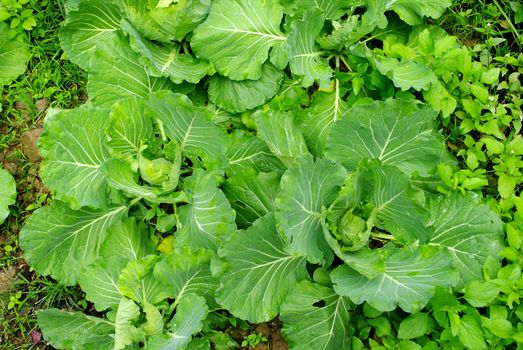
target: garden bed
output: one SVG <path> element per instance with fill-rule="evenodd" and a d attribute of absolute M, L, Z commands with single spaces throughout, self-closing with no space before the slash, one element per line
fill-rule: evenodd
<path fill-rule="evenodd" d="M 76 1 L 54 3 L 31 1 L 0 1 L 1 49 L 17 47 L 18 59 L 7 61 L 14 76 L 3 75 L 0 123 L 0 157 L 5 195 L 10 213 L 0 228 L 0 343 L 7 349 L 138 349 L 287 349 L 433 349 L 447 347 L 477 349 L 519 348 L 523 340 L 523 308 L 520 304 L 521 276 L 523 152 L 521 98 L 523 8 L 515 1 L 464 1 L 390 4 L 334 1 L 287 1 L 197 0 L 177 3 Z"/>

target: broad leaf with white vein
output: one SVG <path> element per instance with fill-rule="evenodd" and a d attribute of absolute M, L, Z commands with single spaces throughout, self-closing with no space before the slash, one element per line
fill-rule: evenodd
<path fill-rule="evenodd" d="M 349 108 L 347 102 L 343 100 L 340 88 L 340 82 L 336 79 L 334 84 L 335 88 L 333 92 L 328 93 L 319 91 L 314 94 L 312 103 L 310 107 L 302 111 L 299 120 L 299 124 L 307 144 L 313 155 L 318 156 L 322 156 L 325 148 L 331 125 L 341 119 L 345 114 Z"/>
<path fill-rule="evenodd" d="M 123 192 L 127 197 L 137 197 L 146 199 L 152 202 L 161 202 L 161 199 L 158 197 L 160 190 L 149 186 L 143 186 L 138 184 L 135 179 L 136 175 L 131 166 L 128 162 L 117 159 L 109 159 L 104 165 L 102 169 L 110 186 Z"/>
<path fill-rule="evenodd" d="M 174 40 L 181 41 L 185 36 L 199 25 L 206 18 L 210 6 L 211 0 L 188 0 L 166 1 L 130 0 L 123 0 L 121 3 L 128 18 L 139 31 L 143 33 L 148 39 L 161 42 L 169 42 Z"/>
<path fill-rule="evenodd" d="M 281 81 L 283 77 L 284 73 L 269 63 L 265 63 L 262 68 L 262 74 L 259 80 L 249 80 L 235 81 L 222 76 L 216 75 L 210 78 L 208 90 L 210 100 L 218 106 L 231 113 L 240 113 L 260 106 L 269 101 L 279 90 Z"/>
<path fill-rule="evenodd" d="M 459 193 L 453 193 L 446 197 L 432 198 L 430 208 L 431 218 L 428 224 L 433 230 L 429 244 L 434 246 L 443 247 L 449 252 L 453 259 L 454 265 L 460 273 L 461 286 L 477 279 L 482 279 L 482 267 L 488 256 L 496 257 L 502 249 L 503 230 L 501 221 L 498 215 L 491 210 L 487 205 L 480 204 L 478 198 L 472 194 L 463 195 Z"/>
<path fill-rule="evenodd" d="M 153 270 L 160 259 L 155 255 L 149 255 L 139 259 L 128 263 L 121 273 L 118 282 L 118 287 L 122 295 L 142 304 L 142 305 L 146 303 L 155 304 L 167 298 L 171 295 L 170 289 L 153 275 Z"/>
<path fill-rule="evenodd" d="M 309 153 L 304 138 L 297 125 L 293 115 L 289 113 L 278 112 L 266 113 L 260 111 L 255 114 L 255 118 L 258 131 L 258 135 L 267 145 L 273 154 L 280 159 L 282 163 L 289 168 L 293 167 L 300 156 L 305 155 Z"/>
<path fill-rule="evenodd" d="M 228 136 L 227 151 L 228 166 L 226 170 L 229 177 L 240 172 L 251 169 L 260 172 L 282 171 L 286 168 L 281 162 L 271 151 L 265 142 L 258 137 L 250 135 L 241 130 L 238 130 Z"/>
<path fill-rule="evenodd" d="M 166 77 L 154 77 L 149 75 L 146 67 L 141 62 L 141 56 L 131 50 L 127 41 L 123 34 L 119 34 L 114 39 L 103 41 L 97 44 L 91 63 L 97 68 L 90 71 L 87 86 L 87 90 L 92 104 L 98 106 L 109 107 L 124 98 L 129 97 L 144 97 L 153 92 L 174 89 L 174 84 Z"/>
<path fill-rule="evenodd" d="M 453 269 L 451 260 L 446 251 L 433 247 L 426 247 L 420 250 L 399 249 L 389 245 L 384 248 L 389 255 L 384 258 L 385 264 L 384 268 L 376 277 L 369 279 L 347 266 L 341 266 L 335 269 L 331 275 L 335 290 L 340 295 L 348 296 L 355 304 L 360 304 L 365 301 L 375 308 L 381 311 L 392 311 L 398 306 L 405 311 L 412 313 L 418 311 L 425 306 L 433 295 L 436 287 L 440 286 L 445 288 L 453 286 L 458 282 L 459 274 Z"/>
<path fill-rule="evenodd" d="M 135 220 L 131 219 L 127 219 L 117 222 L 108 229 L 107 235 L 101 247 L 101 257 L 93 264 L 86 267 L 82 272 L 79 279 L 79 283 L 86 294 L 87 299 L 95 304 L 96 309 L 100 311 L 110 308 L 114 309 L 118 306 L 123 296 L 117 284 L 121 273 L 128 262 L 142 258 L 147 255 L 154 253 L 155 249 L 154 245 L 150 238 L 145 234 L 147 228 L 145 224 L 139 223 Z"/>
<path fill-rule="evenodd" d="M 198 163 L 200 157 L 203 163 L 208 170 L 222 169 L 226 163 L 225 155 L 226 149 L 226 132 L 212 122 L 212 115 L 209 110 L 199 107 L 194 106 L 192 102 L 186 96 L 167 92 L 160 92 L 149 96 L 147 103 L 150 108 L 154 111 L 156 121 L 160 123 L 161 133 L 170 139 L 176 141 L 180 146 L 182 153 L 191 159 L 194 163 Z"/>
<path fill-rule="evenodd" d="M 133 261 L 151 254 L 154 254 L 155 250 L 154 244 L 148 234 L 148 227 L 142 222 L 138 222 L 134 219 L 124 219 L 118 222 L 117 222 L 108 229 L 107 235 L 102 245 L 101 250 L 102 256 L 107 257 L 116 257 L 128 261 Z"/>
<path fill-rule="evenodd" d="M 48 341 L 55 347 L 61 349 L 65 349 L 114 350 L 114 324 L 105 319 L 96 317 L 87 316 L 80 312 L 68 312 L 55 309 L 49 309 L 38 312 L 38 322 Z M 86 347 L 87 343 L 91 347 Z"/>
<path fill-rule="evenodd" d="M 206 317 L 208 312 L 208 308 L 203 297 L 190 293 L 181 300 L 176 309 L 176 314 L 174 318 L 170 329 L 167 333 L 153 337 L 146 343 L 146 349 L 155 350 L 171 350 L 184 349 L 191 339 L 192 335 L 200 331 L 203 326 L 203 322 Z"/>
<path fill-rule="evenodd" d="M 198 57 L 205 59 L 213 63 L 219 74 L 234 80 L 259 79 L 262 75 L 262 65 L 268 58 L 270 49 L 285 42 L 286 38 L 280 30 L 280 25 L 283 15 L 282 9 L 276 0 L 253 0 L 249 1 L 237 0 L 216 0 L 212 2 L 209 16 L 206 21 L 195 30 L 191 43 L 193 49 Z"/>
<path fill-rule="evenodd" d="M 112 156 L 125 157 L 129 156 L 133 158 L 137 157 L 140 151 L 142 144 L 148 141 L 154 136 L 153 123 L 151 118 L 152 114 L 151 110 L 144 104 L 140 98 L 132 97 L 122 100 L 115 104 L 111 110 L 110 117 L 110 126 L 107 131 L 108 135 L 107 145 Z"/>
<path fill-rule="evenodd" d="M 107 180 L 101 169 L 104 162 L 109 159 L 109 152 L 105 144 L 105 138 L 109 112 L 110 111 L 84 106 L 76 110 L 61 111 L 50 115 L 46 118 L 45 131 L 39 141 L 39 149 L 44 159 L 41 168 L 41 175 L 43 180 L 57 199 L 67 202 L 72 208 L 77 209 L 84 206 L 95 208 L 102 208 L 108 206 L 108 187 Z M 84 122 L 89 118 L 89 123 Z"/>
<path fill-rule="evenodd" d="M 199 169 L 185 183 L 184 189 L 191 197 L 188 204 L 179 209 L 180 228 L 176 235 L 176 247 L 188 246 L 194 248 L 203 248 L 212 250 L 216 250 L 221 242 L 231 236 L 236 230 L 235 217 L 235 213 L 223 193 L 218 187 L 216 178 L 200 169 Z"/>
<path fill-rule="evenodd" d="M 141 335 L 138 329 L 131 324 L 133 322 L 140 316 L 140 308 L 132 301 L 123 297 L 117 309 L 115 323 L 115 350 L 125 349 L 129 345 L 130 345 L 135 341 L 140 341 Z"/>
<path fill-rule="evenodd" d="M 252 169 L 247 169 L 228 178 L 223 185 L 223 190 L 232 207 L 236 212 L 236 221 L 239 227 L 244 228 L 249 226 L 258 219 L 273 211 L 275 207 L 275 199 L 279 192 L 280 184 L 280 175 L 276 173 L 258 173 Z"/>
<path fill-rule="evenodd" d="M 326 19 L 336 20 L 343 16 L 352 5 L 351 1 L 341 0 L 291 0 L 294 4 L 295 9 L 294 14 L 302 15 L 302 12 L 311 9 L 318 9 L 322 11 Z"/>
<path fill-rule="evenodd" d="M 218 253 L 230 266 L 221 279 L 221 285 L 217 292 L 217 301 L 234 315 L 252 322 L 265 322 L 270 320 L 278 314 L 281 304 L 295 283 L 307 277 L 305 266 L 306 258 L 295 255 L 291 255 L 284 251 L 284 242 L 277 232 L 274 217 L 271 213 L 256 221 L 251 228 L 245 231 L 240 231 L 233 235 L 224 247 Z"/>
<path fill-rule="evenodd" d="M 65 23 L 60 32 L 60 37 L 62 48 L 70 60 L 77 64 L 84 69 L 89 69 L 91 66 L 91 60 L 100 41 L 106 40 L 110 42 L 117 41 L 116 32 L 120 27 L 120 23 L 122 19 L 121 11 L 112 1 L 98 0 L 93 1 L 89 0 L 81 0 L 76 8 L 69 12 Z"/>
<path fill-rule="evenodd" d="M 296 167 L 287 171 L 283 176 L 281 182 L 282 190 L 276 200 L 276 216 L 279 227 L 286 239 L 286 251 L 306 257 L 310 263 L 319 263 L 332 258 L 332 252 L 324 238 L 323 229 L 325 222 L 325 217 L 322 211 L 323 207 L 330 205 L 334 200 L 343 183 L 346 173 L 343 167 L 326 159 L 314 161 L 311 156 L 305 156 L 299 159 Z"/>
<path fill-rule="evenodd" d="M 426 17 L 438 18 L 443 13 L 445 9 L 451 5 L 451 0 L 411 0 L 407 1 L 401 0 L 395 0 L 391 1 L 383 0 L 366 0 L 367 10 L 363 17 L 363 23 L 367 26 L 372 26 L 371 30 L 376 25 L 381 28 L 385 27 L 388 22 L 384 12 L 392 10 L 397 13 L 402 20 L 411 25 L 420 24 L 422 19 Z"/>
<path fill-rule="evenodd" d="M 401 243 L 412 243 L 416 241 L 424 243 L 428 241 L 430 234 L 430 230 L 425 226 L 429 215 L 428 211 L 424 208 L 425 198 L 422 192 L 411 187 L 408 176 L 403 173 L 393 166 L 380 166 L 372 169 L 373 179 L 373 191 L 368 201 L 374 205 L 372 216 L 373 216 L 374 225 L 393 234 L 396 240 Z"/>
<path fill-rule="evenodd" d="M 384 102 L 375 102 L 369 105 L 353 107 L 346 113 L 346 117 L 332 125 L 327 141 L 325 153 L 326 157 L 343 165 L 349 170 L 354 170 L 362 159 L 376 159 L 385 164 L 393 165 L 409 175 L 417 171 L 422 175 L 432 174 L 438 164 L 451 159 L 445 146 L 443 136 L 434 130 L 436 112 L 428 107 L 418 107 L 414 101 L 388 100 Z"/>
<path fill-rule="evenodd" d="M 94 303 L 95 307 L 99 312 L 109 308 L 116 309 L 123 297 L 117 284 L 121 272 L 126 265 L 128 261 L 115 257 L 108 257 L 99 260 L 95 263 L 85 268 L 79 278 L 79 284 L 86 295 L 86 299 Z"/>
<path fill-rule="evenodd" d="M 327 88 L 330 84 L 330 79 L 333 73 L 326 59 L 322 58 L 323 53 L 315 43 L 315 39 L 320 33 L 324 23 L 323 15 L 319 10 L 306 12 L 301 22 L 294 22 L 292 30 L 288 37 L 287 48 L 287 53 L 290 63 L 290 68 L 293 73 L 299 76 L 303 76 L 302 86 L 307 87 L 311 86 L 316 80 L 321 88 Z"/>
<path fill-rule="evenodd" d="M 188 54 L 183 53 L 181 45 L 177 43 L 155 43 L 144 38 L 128 23 L 124 23 L 122 27 L 129 35 L 130 41 L 133 49 L 142 55 L 141 61 L 146 67 L 149 74 L 157 77 L 166 76 L 170 78 L 172 82 L 178 84 L 184 81 L 192 83 L 198 83 L 205 75 L 214 73 L 214 68 L 209 62 L 197 59 Z"/>
<path fill-rule="evenodd" d="M 63 203 L 57 200 L 50 206 L 41 208 L 31 216 L 21 232 L 20 243 L 25 253 L 25 259 L 42 275 L 49 275 L 66 285 L 74 285 L 78 280 L 79 275 L 83 268 L 96 261 L 100 256 L 100 250 L 108 229 L 111 225 L 122 218 L 127 210 L 126 206 L 115 207 L 104 210 L 97 210 L 87 209 L 73 210 Z"/>
<path fill-rule="evenodd" d="M 186 247 L 182 247 L 176 249 L 155 266 L 154 273 L 155 277 L 169 287 L 170 293 L 170 297 L 179 302 L 188 294 L 193 293 L 205 298 L 208 306 L 215 306 L 214 293 L 218 285 L 218 279 L 211 274 L 210 263 L 214 255 L 211 251 L 200 249 L 195 250 Z"/>
<path fill-rule="evenodd" d="M 350 349 L 349 326 L 350 319 L 349 312 L 350 305 L 348 298 L 339 295 L 330 288 L 307 281 L 303 281 L 294 287 L 283 304 L 281 310 L 281 318 L 284 324 L 282 332 L 288 341 L 292 349 L 314 350 L 319 349 L 345 350 Z"/>

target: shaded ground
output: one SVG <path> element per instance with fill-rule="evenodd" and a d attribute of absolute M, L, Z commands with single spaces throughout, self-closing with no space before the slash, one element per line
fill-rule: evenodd
<path fill-rule="evenodd" d="M 254 329 L 252 331 L 248 331 L 237 328 L 230 329 L 226 332 L 240 345 L 250 334 L 260 334 L 268 340 L 258 344 L 254 347 L 242 347 L 239 349 L 270 350 L 287 350 L 288 346 L 281 334 L 281 322 L 278 318 L 270 322 L 254 325 Z"/>

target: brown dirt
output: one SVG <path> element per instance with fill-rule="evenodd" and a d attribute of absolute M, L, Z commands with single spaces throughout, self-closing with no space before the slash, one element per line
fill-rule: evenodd
<path fill-rule="evenodd" d="M 49 105 L 49 102 L 47 98 L 45 98 L 38 100 L 35 104 L 36 109 L 37 107 L 38 112 L 42 112 L 46 110 Z"/>
<path fill-rule="evenodd" d="M 269 322 L 253 325 L 253 331 L 248 331 L 237 328 L 235 328 L 228 330 L 229 335 L 239 344 L 241 344 L 246 336 L 252 333 L 262 334 L 268 341 L 257 345 L 253 348 L 249 347 L 240 347 L 241 350 L 288 350 L 288 345 L 281 334 L 281 321 L 277 318 Z"/>
<path fill-rule="evenodd" d="M 29 162 L 34 163 L 38 162 L 41 158 L 38 150 L 37 143 L 39 138 L 43 132 L 43 128 L 39 128 L 29 131 L 23 133 L 21 137 L 21 145 L 22 151 L 29 161 Z"/>
<path fill-rule="evenodd" d="M 26 285 L 19 282 L 25 280 L 32 280 L 37 277 L 29 268 L 18 245 L 18 234 L 26 218 L 31 212 L 26 209 L 29 205 L 34 203 L 41 194 L 48 192 L 38 176 L 39 163 L 40 159 L 37 148 L 37 140 L 42 132 L 41 126 L 33 124 L 31 115 L 44 115 L 49 102 L 45 100 L 40 100 L 36 102 L 36 108 L 29 108 L 27 104 L 21 101 L 15 102 L 14 107 L 21 113 L 23 118 L 28 124 L 11 125 L 0 123 L 0 134 L 8 134 L 14 132 L 15 136 L 9 140 L 7 147 L 0 149 L 0 166 L 2 166 L 15 177 L 17 188 L 17 203 L 11 207 L 11 214 L 0 227 L 0 303 L 2 303 L 0 317 L 0 349 L 28 349 L 32 343 L 31 349 L 51 349 L 42 342 L 38 330 L 32 328 L 36 326 L 36 303 L 42 296 L 37 295 L 27 299 L 29 291 Z M 25 304 L 17 309 L 16 313 L 6 309 L 10 296 L 17 292 L 22 292 L 22 299 Z M 0 112 L 0 116 L 5 121 L 11 118 L 11 115 Z M 3 247 L 7 245 L 15 249 L 10 252 L 6 252 Z"/>
<path fill-rule="evenodd" d="M 0 270 L 0 293 L 2 293 L 6 292 L 10 290 L 15 279 L 17 274 L 17 268 L 13 266 L 10 266 L 2 270 Z"/>

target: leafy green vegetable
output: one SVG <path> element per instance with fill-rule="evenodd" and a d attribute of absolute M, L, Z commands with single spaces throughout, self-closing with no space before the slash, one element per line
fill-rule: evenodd
<path fill-rule="evenodd" d="M 254 115 L 259 136 L 267 145 L 273 154 L 287 167 L 292 167 L 300 156 L 309 153 L 304 138 L 296 124 L 292 114 L 288 113 L 280 112 L 264 113 L 260 111 Z"/>
<path fill-rule="evenodd" d="M 29 59 L 30 54 L 27 43 L 22 42 L 18 42 L 15 40 L 11 40 L 8 34 L 8 24 L 1 21 L 0 22 L 0 88 L 8 84 L 20 75 L 25 72 L 27 62 Z"/>
<path fill-rule="evenodd" d="M 107 207 L 108 203 L 108 186 L 106 178 L 101 170 L 102 164 L 109 159 L 109 153 L 104 143 L 104 137 L 108 124 L 107 111 L 84 106 L 83 108 L 74 111 L 61 111 L 49 116 L 46 120 L 46 127 L 45 132 L 39 140 L 41 153 L 45 160 L 42 165 L 41 174 L 44 181 L 54 189 L 54 196 L 58 199 L 68 203 L 72 209 L 78 209 L 85 206 L 97 209 Z M 87 125 L 82 125 L 82 121 L 88 118 L 91 120 Z"/>
<path fill-rule="evenodd" d="M 156 120 L 160 125 L 162 134 L 178 144 L 183 155 L 186 156 L 196 163 L 201 159 L 203 163 L 209 170 L 222 169 L 226 161 L 224 156 L 226 139 L 225 132 L 212 122 L 212 113 L 206 109 L 193 106 L 192 103 L 186 96 L 165 92 L 161 92 L 151 96 L 148 101 L 148 105 L 156 115 Z"/>
<path fill-rule="evenodd" d="M 282 72 L 269 63 L 265 63 L 262 68 L 262 74 L 259 80 L 248 80 L 236 81 L 217 75 L 210 77 L 208 91 L 210 100 L 218 106 L 231 113 L 239 113 L 261 106 L 272 98 L 279 90 L 280 86 L 280 82 L 283 76 Z"/>
<path fill-rule="evenodd" d="M 127 208 L 124 206 L 114 207 L 104 210 L 96 210 L 85 208 L 78 210 L 73 210 L 63 203 L 55 200 L 51 206 L 42 208 L 32 215 L 24 227 L 24 233 L 21 237 L 20 243 L 24 248 L 26 259 L 41 273 L 45 275 L 50 274 L 65 284 L 72 285 L 76 283 L 82 268 L 94 262 L 100 255 L 100 248 L 107 234 L 107 229 L 123 217 Z"/>
<path fill-rule="evenodd" d="M 3 223 L 6 218 L 9 214 L 9 206 L 15 203 L 16 197 L 16 185 L 14 180 L 12 176 L 4 169 L 0 167 L 0 224 Z"/>
<path fill-rule="evenodd" d="M 96 65 L 96 69 L 90 70 L 87 88 L 92 104 L 99 107 L 108 107 L 114 103 L 127 97 L 146 97 L 149 93 L 174 88 L 170 79 L 166 77 L 155 77 L 148 74 L 147 67 L 140 62 L 140 55 L 129 49 L 128 43 L 123 33 L 118 32 L 116 36 L 101 42 L 90 53 L 90 61 L 92 65 Z"/>
<path fill-rule="evenodd" d="M 307 257 L 309 262 L 318 263 L 323 260 L 330 260 L 332 255 L 323 235 L 324 218 L 322 214 L 322 207 L 329 205 L 333 200 L 343 181 L 346 172 L 341 166 L 327 160 L 313 161 L 311 156 L 300 158 L 297 167 L 286 172 L 281 181 L 282 191 L 276 201 L 276 215 L 279 226 L 287 240 L 289 252 Z"/>
<path fill-rule="evenodd" d="M 197 28 L 191 41 L 192 46 L 198 57 L 208 60 L 214 64 L 219 74 L 234 80 L 243 80 L 247 79 L 256 80 L 262 76 L 262 64 L 267 60 L 270 48 L 280 46 L 287 39 L 279 29 L 283 14 L 281 6 L 274 0 L 263 1 L 255 0 L 247 2 L 238 0 L 217 0 L 212 3 L 209 15 L 204 23 Z"/>
<path fill-rule="evenodd" d="M 448 159 L 447 152 L 442 141 L 442 137 L 434 132 L 434 111 L 427 107 L 420 109 L 412 102 L 393 100 L 386 102 L 375 102 L 370 106 L 363 106 L 355 107 L 347 112 L 347 117 L 340 120 L 332 126 L 328 139 L 325 153 L 326 157 L 342 164 L 349 170 L 354 170 L 361 159 L 376 159 L 385 164 L 393 165 L 409 175 L 416 171 L 423 175 L 433 174 L 435 165 Z"/>
<path fill-rule="evenodd" d="M 307 281 L 302 281 L 292 291 L 285 302 L 282 306 L 281 317 L 284 324 L 283 333 L 288 340 L 292 348 L 315 349 L 319 348 L 332 349 L 344 349 L 348 348 L 348 341 L 349 301 L 344 297 L 337 295 L 332 289 Z"/>
<path fill-rule="evenodd" d="M 250 168 L 249 170 L 241 172 L 229 177 L 223 185 L 223 191 L 236 213 L 236 222 L 240 228 L 249 226 L 258 219 L 274 211 L 276 197 L 279 192 L 280 182 L 280 176 L 276 173 L 258 173 Z"/>
<path fill-rule="evenodd" d="M 59 348 L 76 348 L 95 349 L 95 347 L 101 349 L 112 349 L 114 345 L 114 340 L 110 336 L 114 331 L 114 325 L 108 321 L 100 318 L 85 315 L 78 312 L 74 313 L 62 311 L 55 309 L 50 309 L 38 312 L 38 318 L 39 324 L 45 334 L 47 339 Z"/>
<path fill-rule="evenodd" d="M 83 1 L 79 2 L 78 7 L 68 13 L 64 27 L 60 32 L 60 38 L 64 52 L 68 55 L 69 59 L 84 69 L 88 69 L 91 64 L 91 59 L 98 44 L 103 41 L 115 41 L 122 16 L 120 9 L 112 2 L 98 0 L 96 1 Z"/>
<path fill-rule="evenodd" d="M 218 187 L 216 181 L 212 176 L 201 171 L 197 171 L 186 183 L 187 187 L 185 189 L 192 197 L 189 204 L 180 210 L 179 217 L 181 226 L 176 243 L 177 246 L 190 246 L 196 248 L 203 247 L 209 249 L 216 250 L 220 242 L 236 230 L 235 218 L 235 214 L 225 196 Z"/>
<path fill-rule="evenodd" d="M 315 37 L 317 37 L 323 27 L 324 19 L 320 11 L 311 11 L 304 14 L 302 20 L 293 22 L 293 28 L 289 35 L 287 45 L 287 53 L 291 71 L 298 76 L 303 76 L 302 86 L 307 87 L 312 85 L 316 79 L 319 83 L 320 88 L 325 88 L 329 86 L 332 70 L 329 66 L 326 61 L 321 58 L 321 53 L 315 43 Z"/>
<path fill-rule="evenodd" d="M 167 42 L 175 40 L 181 41 L 186 35 L 197 27 L 206 17 L 209 11 L 211 0 L 158 1 L 132 0 L 122 0 L 122 6 L 128 18 L 138 30 L 151 40 L 163 42 Z"/>
<path fill-rule="evenodd" d="M 124 23 L 121 28 L 129 35 L 131 44 L 134 50 L 142 55 L 141 61 L 146 67 L 149 74 L 156 77 L 167 76 L 175 83 L 179 84 L 185 81 L 192 83 L 198 83 L 205 75 L 214 73 L 214 68 L 209 62 L 196 59 L 190 55 L 182 52 L 182 48 L 178 43 L 170 44 L 157 44 L 145 39 L 129 24 Z"/>
<path fill-rule="evenodd" d="M 398 339 L 413 339 L 427 334 L 431 332 L 434 326 L 434 322 L 427 314 L 423 313 L 415 313 L 401 321 L 398 331 Z"/>
<path fill-rule="evenodd" d="M 447 7 L 450 6 L 450 2 L 446 0 L 444 1 L 437 1 L 433 0 L 429 1 L 422 1 L 418 0 L 393 2 L 392 3 L 380 0 L 367 1 L 368 11 L 364 14 L 363 22 L 369 25 L 376 22 L 378 26 L 385 27 L 387 23 L 387 18 L 383 15 L 386 11 L 391 10 L 395 11 L 400 17 L 402 20 L 411 25 L 419 24 L 421 19 L 425 16 L 436 18 L 440 16 Z"/>
<path fill-rule="evenodd" d="M 387 231 L 394 235 L 395 240 L 402 243 L 411 243 L 418 241 L 422 243 L 426 243 L 430 234 L 429 230 L 425 226 L 428 219 L 428 212 L 423 208 L 425 201 L 424 195 L 421 191 L 413 189 L 409 181 L 408 177 L 393 167 L 387 166 L 380 166 L 382 167 L 372 169 L 373 179 L 373 190 L 369 200 L 372 204 L 374 208 L 371 217 L 376 227 Z"/>
<path fill-rule="evenodd" d="M 219 252 L 220 256 L 226 259 L 231 268 L 221 278 L 221 286 L 217 292 L 218 303 L 228 308 L 235 316 L 254 322 L 260 322 L 269 321 L 279 313 L 279 307 L 296 282 L 307 277 L 304 257 L 291 255 L 284 251 L 284 242 L 276 231 L 276 225 L 273 215 L 269 214 L 255 222 L 251 228 L 243 232 L 241 231 L 234 235 Z M 245 260 L 245 256 L 249 256 L 249 260 Z"/>
<path fill-rule="evenodd" d="M 201 249 L 197 250 L 192 250 L 188 248 L 177 248 L 156 265 L 154 269 L 154 277 L 165 285 L 169 286 L 170 293 L 170 297 L 178 301 L 182 300 L 185 296 L 194 293 L 199 295 L 205 297 L 207 305 L 214 306 L 215 291 L 218 286 L 218 279 L 212 275 L 210 265 L 211 260 L 214 255 L 211 251 Z"/>
<path fill-rule="evenodd" d="M 47 118 L 39 147 L 43 157 L 41 177 L 54 197 L 52 204 L 35 211 L 20 234 L 27 261 L 42 275 L 50 275 L 65 285 L 79 284 L 100 314 L 96 317 L 48 309 L 38 316 L 45 337 L 54 347 L 70 349 L 221 349 L 232 343 L 221 331 L 228 327 L 228 314 L 249 322 L 267 322 L 279 315 L 284 335 L 291 349 L 341 349 L 502 348 L 520 341 L 522 309 L 509 313 L 495 304 L 501 299 L 512 308 L 519 308 L 521 224 L 509 224 L 508 247 L 503 246 L 502 208 L 485 204 L 468 190 L 487 180 L 485 174 L 475 174 L 465 186 L 455 173 L 458 165 L 446 146 L 457 147 L 438 130 L 438 123 L 449 129 L 448 116 L 460 107 L 466 112 L 457 115 L 463 130 L 477 124 L 489 132 L 489 137 L 464 139 L 465 146 L 481 143 L 466 151 L 466 164 L 474 175 L 485 151 L 506 156 L 497 163 L 501 198 L 511 207 L 523 207 L 514 194 L 522 176 L 514 170 L 523 151 L 518 140 L 501 142 L 511 126 L 480 120 L 464 122 L 487 108 L 489 90 L 482 85 L 495 80 L 503 71 L 482 72 L 456 40 L 437 28 L 422 24 L 425 17 L 436 18 L 451 4 L 447 1 L 230 0 L 72 1 L 60 36 L 66 55 L 88 72 L 88 104 L 73 110 L 52 112 Z M 467 99 L 458 101 L 452 92 L 454 87 L 467 89 Z"/>
<path fill-rule="evenodd" d="M 118 288 L 123 296 L 142 304 L 148 303 L 152 304 L 156 304 L 160 302 L 171 295 L 170 290 L 159 280 L 153 275 L 153 269 L 159 261 L 158 257 L 154 255 L 149 255 L 140 259 L 129 262 L 119 275 L 118 284 Z"/>
<path fill-rule="evenodd" d="M 332 277 L 335 289 L 338 294 L 347 296 L 357 304 L 367 301 L 370 305 L 381 311 L 392 311 L 398 306 L 408 312 L 415 312 L 420 310 L 429 300 L 432 296 L 436 286 L 451 286 L 456 284 L 458 275 L 451 267 L 451 261 L 445 253 L 437 249 L 427 247 L 421 251 L 413 250 L 402 250 L 392 249 L 392 246 L 387 246 L 386 254 L 383 258 L 385 263 L 382 271 L 378 272 L 376 277 L 369 279 L 346 266 L 339 267 L 333 272 Z"/>
<path fill-rule="evenodd" d="M 132 344 L 134 340 L 139 340 L 139 335 L 137 331 L 137 328 L 131 325 L 132 321 L 140 316 L 140 309 L 133 301 L 123 298 L 119 304 L 117 310 L 115 324 L 115 332 L 114 336 L 115 340 L 115 349 L 123 349 L 127 346 Z"/>
<path fill-rule="evenodd" d="M 170 330 L 165 334 L 152 337 L 147 343 L 147 348 L 163 350 L 172 349 L 182 349 L 189 343 L 192 334 L 199 332 L 203 326 L 202 324 L 207 315 L 208 309 L 205 303 L 205 299 L 195 294 L 187 294 L 180 302 L 177 307 L 177 311 Z"/>
<path fill-rule="evenodd" d="M 332 123 L 336 122 L 344 116 L 349 108 L 347 102 L 342 97 L 342 93 L 339 80 L 335 80 L 335 88 L 333 93 L 328 93 L 319 91 L 314 94 L 312 103 L 309 108 L 302 111 L 299 120 L 299 125 L 308 146 L 314 156 L 322 156 L 324 151 L 327 140 Z"/>
<path fill-rule="evenodd" d="M 499 253 L 501 245 L 502 229 L 500 218 L 484 205 L 478 205 L 478 200 L 471 195 L 465 197 L 455 193 L 447 197 L 433 202 L 431 209 L 431 219 L 429 224 L 434 230 L 430 240 L 430 245 L 444 247 L 453 255 L 454 264 L 459 271 L 463 282 L 467 283 L 482 277 L 481 269 L 488 256 L 495 256 Z"/>

